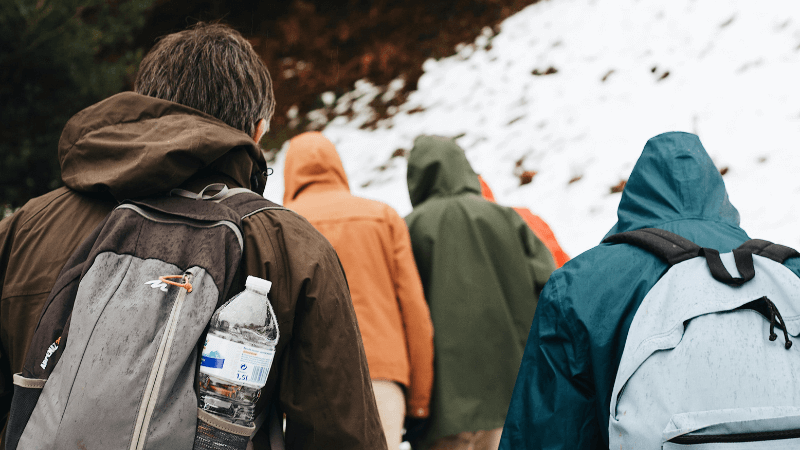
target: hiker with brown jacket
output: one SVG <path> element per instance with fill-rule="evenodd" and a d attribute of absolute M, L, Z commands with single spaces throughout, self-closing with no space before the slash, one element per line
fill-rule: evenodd
<path fill-rule="evenodd" d="M 120 93 L 79 112 L 66 125 L 57 150 L 65 186 L 34 199 L 0 224 L 0 332 L 3 418 L 7 414 L 13 390 L 11 375 L 19 371 L 42 307 L 63 265 L 81 242 L 119 202 L 127 199 L 166 194 L 177 187 L 196 192 L 213 183 L 248 188 L 262 195 L 266 180 L 266 163 L 258 142 L 267 130 L 275 105 L 269 73 L 249 43 L 229 26 L 200 24 L 161 39 L 143 60 L 135 84 L 135 92 Z M 281 330 L 272 368 L 256 408 L 256 416 L 270 404 L 286 417 L 285 440 L 287 449 L 386 449 L 370 380 L 366 359 L 347 284 L 336 253 L 324 237 L 304 219 L 291 211 L 270 209 L 254 213 L 242 221 L 245 248 L 239 271 L 242 281 L 248 274 L 272 281 L 269 296 Z M 252 440 L 255 449 L 270 449 L 266 425 L 257 431 Z"/>
<path fill-rule="evenodd" d="M 330 241 L 340 258 L 347 277 L 369 365 L 369 369 L 384 430 L 390 448 L 397 449 L 401 441 L 402 428 L 405 417 L 420 419 L 428 416 L 433 374 L 433 328 L 413 254 L 409 234 L 404 221 L 390 206 L 380 202 L 353 196 L 350 192 L 347 176 L 334 144 L 318 132 L 306 132 L 292 139 L 286 155 L 284 171 L 284 205 L 304 216 Z"/>

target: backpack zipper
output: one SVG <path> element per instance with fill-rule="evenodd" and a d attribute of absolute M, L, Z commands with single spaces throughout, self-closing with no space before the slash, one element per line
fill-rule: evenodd
<path fill-rule="evenodd" d="M 800 429 L 787 430 L 758 432 L 723 435 L 683 435 L 672 438 L 667 442 L 683 445 L 692 445 L 712 443 L 741 443 L 765 441 L 800 438 Z"/>
<path fill-rule="evenodd" d="M 183 304 L 191 286 L 187 288 L 180 288 L 167 321 L 167 326 L 163 335 L 147 382 L 134 429 L 130 450 L 143 450 L 149 426 L 163 380 L 172 343 L 177 330 L 178 321 Z M 186 283 L 191 283 L 193 275 L 187 271 L 183 276 Z"/>

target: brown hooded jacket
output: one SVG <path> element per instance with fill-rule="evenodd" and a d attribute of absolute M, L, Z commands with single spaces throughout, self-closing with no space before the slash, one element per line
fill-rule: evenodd
<path fill-rule="evenodd" d="M 320 133 L 308 132 L 293 138 L 287 152 L 284 173 L 285 185 L 284 204 L 305 217 L 332 243 L 340 258 L 348 279 L 372 378 L 393 380 L 407 387 L 407 415 L 418 418 L 427 417 L 433 378 L 433 327 L 412 251 L 410 237 L 404 221 L 391 207 L 383 203 L 351 195 L 343 165 L 333 144 Z"/>
<path fill-rule="evenodd" d="M 0 224 L 0 329 L 2 381 L 4 416 L 11 396 L 11 374 L 19 371 L 42 307 L 60 271 L 72 252 L 115 205 L 125 199 L 161 194 L 179 186 L 197 192 L 210 183 L 222 182 L 231 187 L 244 187 L 263 192 L 266 166 L 262 153 L 249 136 L 202 112 L 170 102 L 128 92 L 119 94 L 77 113 L 66 125 L 58 148 L 64 186 L 31 201 Z M 273 400 L 286 416 L 286 446 L 290 449 L 334 448 L 341 449 L 380 449 L 386 446 L 376 407 L 363 348 L 345 278 L 335 252 L 325 238 L 304 219 L 291 211 L 270 210 L 257 213 L 242 221 L 246 244 L 239 275 L 253 275 L 273 281 L 269 296 L 277 316 L 281 332 L 274 363 L 256 410 L 261 410 Z M 255 449 L 269 449 L 266 425 L 254 436 Z"/>

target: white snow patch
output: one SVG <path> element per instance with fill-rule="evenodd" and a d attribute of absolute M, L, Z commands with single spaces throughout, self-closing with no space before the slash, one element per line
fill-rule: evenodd
<path fill-rule="evenodd" d="M 337 117 L 322 131 L 338 147 L 355 195 L 385 201 L 405 216 L 411 211 L 405 179 L 405 159 L 390 157 L 397 148 L 411 149 L 414 138 L 423 133 L 457 137 L 476 171 L 484 176 L 501 204 L 527 207 L 550 223 L 563 247 L 572 257 L 596 245 L 615 222 L 620 194 L 610 194 L 611 187 L 626 179 L 648 138 L 674 129 L 698 134 L 718 167 L 730 169 L 724 177 L 731 201 L 741 213 L 743 227 L 752 236 L 800 248 L 800 151 L 800 86 L 800 3 L 795 0 L 772 1 L 650 0 L 553 0 L 536 3 L 504 21 L 497 36 L 488 28 L 473 42 L 461 46 L 452 58 L 426 61 L 417 89 L 394 117 L 373 131 L 358 128 L 372 117 L 368 105 L 381 91 L 364 80 L 337 101 L 335 111 L 355 110 L 354 118 Z M 266 197 L 281 201 L 283 157 L 279 155 Z M 514 174 L 515 162 L 522 159 L 524 169 L 539 172 L 530 184 L 521 186 Z M 557 72 L 535 76 L 551 68 Z"/>

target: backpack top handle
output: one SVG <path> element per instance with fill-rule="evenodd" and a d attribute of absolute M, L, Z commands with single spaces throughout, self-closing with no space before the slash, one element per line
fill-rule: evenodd
<path fill-rule="evenodd" d="M 717 250 L 709 248 L 701 248 L 700 255 L 705 257 L 708 266 L 712 276 L 717 280 L 730 286 L 740 286 L 754 278 L 755 272 L 752 254 L 747 250 L 738 248 L 733 250 L 733 254 L 736 267 L 741 277 L 733 277 L 725 267 Z"/>

